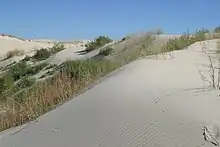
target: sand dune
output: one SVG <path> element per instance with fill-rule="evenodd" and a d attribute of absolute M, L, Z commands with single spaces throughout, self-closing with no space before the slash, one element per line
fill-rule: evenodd
<path fill-rule="evenodd" d="M 173 60 L 165 60 L 143 59 L 135 61 L 112 73 L 107 77 L 103 79 L 101 83 L 58 108 L 42 116 L 35 122 L 1 133 L 0 138 L 0 147 L 59 147 L 63 146 L 68 147 L 140 147 L 180 147 L 208 147 L 217 145 L 220 140 L 219 136 L 220 114 L 220 104 L 218 92 L 212 89 L 209 84 L 201 80 L 198 70 L 208 70 L 203 64 L 209 65 L 207 57 L 202 52 L 202 44 L 196 43 L 184 50 L 173 52 Z M 216 39 L 210 41 L 206 41 L 208 49 L 214 49 L 216 45 Z M 205 136 L 207 141 L 203 140 Z"/>
<path fill-rule="evenodd" d="M 30 42 L 32 41 L 26 40 L 25 41 L 15 38 L 13 38 L 5 36 L 0 36 L 0 41 L 1 49 L 0 54 L 2 55 L 6 53 L 11 50 L 16 49 L 21 49 L 27 52 L 32 50 L 35 49 L 44 47 L 48 47 L 52 46 L 52 44 L 44 43 Z"/>
<path fill-rule="evenodd" d="M 57 40 L 48 40 L 44 39 L 34 40 L 23 40 L 16 38 L 5 36 L 1 36 L 0 34 L 0 44 L 1 48 L 0 52 L 0 56 L 4 56 L 7 52 L 12 50 L 17 49 L 23 50 L 28 53 L 36 49 L 51 47 L 55 44 L 53 43 L 61 42 Z M 75 48 L 81 47 L 88 41 L 84 40 L 81 40 L 83 41 L 75 41 L 65 42 L 63 43 L 66 48 Z"/>

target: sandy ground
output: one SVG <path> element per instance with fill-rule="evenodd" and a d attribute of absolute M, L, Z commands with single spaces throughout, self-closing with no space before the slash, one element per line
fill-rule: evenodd
<path fill-rule="evenodd" d="M 1 56 L 5 54 L 8 51 L 16 49 L 21 49 L 25 51 L 26 52 L 28 52 L 34 49 L 45 47 L 51 47 L 52 45 L 53 44 L 46 43 L 42 43 L 34 42 L 27 40 L 24 41 L 16 38 L 13 38 L 5 36 L 0 36 L 0 41 L 1 49 L 0 54 Z"/>
<path fill-rule="evenodd" d="M 0 147 L 7 147 L 74 147 L 150 147 L 208 147 L 217 145 L 220 140 L 219 136 L 220 114 L 220 98 L 217 91 L 211 89 L 209 84 L 202 80 L 198 71 L 208 69 L 202 64 L 208 64 L 208 60 L 202 52 L 200 43 L 196 43 L 185 50 L 177 51 L 173 52 L 173 60 L 165 60 L 143 59 L 135 61 L 112 73 L 107 77 L 102 80 L 102 82 L 84 93 L 58 108 L 42 116 L 35 122 L 4 132 L 0 134 Z M 207 41 L 209 49 L 214 49 L 216 45 L 216 41 Z M 205 136 L 210 141 L 204 141 Z"/>
<path fill-rule="evenodd" d="M 56 40 L 48 40 L 44 39 L 40 40 L 21 40 L 19 39 L 6 36 L 0 36 L 0 44 L 1 48 L 0 52 L 0 56 L 4 56 L 7 52 L 12 50 L 17 49 L 23 50 L 27 53 L 28 53 L 36 49 L 51 47 L 55 44 L 53 43 L 60 42 Z M 88 40 L 83 40 L 81 41 L 75 41 L 65 42 L 63 43 L 66 48 L 74 48 L 82 47 L 87 41 Z"/>

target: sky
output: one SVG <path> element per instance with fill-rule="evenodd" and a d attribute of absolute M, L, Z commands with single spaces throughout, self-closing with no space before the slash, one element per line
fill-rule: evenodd
<path fill-rule="evenodd" d="M 220 0 L 107 0 L 61 0 L 0 0 L 0 32 L 31 39 L 36 38 L 59 39 L 63 40 L 76 39 L 93 39 L 98 36 L 105 35 L 114 39 L 118 39 L 126 35 L 136 32 L 146 31 L 152 29 L 160 28 L 170 34 L 180 34 L 187 30 L 192 31 L 202 28 L 206 28 L 211 29 L 217 26 L 220 26 Z"/>

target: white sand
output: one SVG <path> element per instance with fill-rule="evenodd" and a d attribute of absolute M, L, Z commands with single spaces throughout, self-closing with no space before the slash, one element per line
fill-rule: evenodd
<path fill-rule="evenodd" d="M 217 91 L 210 89 L 208 84 L 202 81 L 198 72 L 198 69 L 206 68 L 199 65 L 204 63 L 208 64 L 207 59 L 201 52 L 201 45 L 197 43 L 188 48 L 187 50 L 175 51 L 173 60 L 157 60 L 143 59 L 133 62 L 117 71 L 112 73 L 99 84 L 95 86 L 91 89 L 58 108 L 40 117 L 38 122 L 25 125 L 0 134 L 0 147 L 96 147 L 181 147 L 206 147 L 215 146 L 203 139 L 202 126 L 206 126 L 204 135 L 210 138 L 209 130 L 216 141 L 220 141 L 219 137 L 220 113 L 220 98 Z M 217 41 L 209 41 L 209 46 L 214 48 Z M 214 142 L 214 138 L 210 139 Z"/>
<path fill-rule="evenodd" d="M 19 39 L 6 36 L 1 36 L 0 34 L 0 45 L 1 49 L 0 52 L 0 56 L 2 56 L 6 54 L 7 52 L 12 50 L 17 49 L 23 50 L 28 53 L 36 49 L 51 47 L 55 44 L 54 43 L 58 42 L 60 41 L 52 40 L 48 40 L 44 39 L 40 40 L 21 40 Z M 79 47 L 83 46 L 86 42 L 86 40 L 82 40 L 80 43 L 80 41 L 76 42 L 64 42 L 64 45 L 66 48 Z"/>
<path fill-rule="evenodd" d="M 16 49 L 20 49 L 26 51 L 24 52 L 28 52 L 34 49 L 45 47 L 51 47 L 52 45 L 53 44 L 45 43 L 39 43 L 26 40 L 25 41 L 15 38 L 13 38 L 5 36 L 0 36 L 0 44 L 1 48 L 0 53 L 1 56 L 5 54 L 8 51 Z"/>

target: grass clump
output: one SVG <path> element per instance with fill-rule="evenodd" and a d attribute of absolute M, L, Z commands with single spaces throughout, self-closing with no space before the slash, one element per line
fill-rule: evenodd
<path fill-rule="evenodd" d="M 46 62 L 42 63 L 41 63 L 37 65 L 30 67 L 28 69 L 26 73 L 26 75 L 30 75 L 28 76 L 32 75 L 35 75 L 36 74 L 48 65 L 48 63 L 44 63 Z"/>
<path fill-rule="evenodd" d="M 31 57 L 29 56 L 25 56 L 25 58 L 21 60 L 24 61 L 30 61 L 31 59 Z"/>
<path fill-rule="evenodd" d="M 53 54 L 54 54 L 61 51 L 65 49 L 65 46 L 63 44 L 59 43 L 56 44 L 52 47 L 49 49 L 52 55 Z"/>
<path fill-rule="evenodd" d="M 48 58 L 52 55 L 50 51 L 47 49 L 41 48 L 43 49 L 37 50 L 37 51 L 35 55 L 34 54 L 33 59 L 38 60 L 44 60 Z"/>
<path fill-rule="evenodd" d="M 15 56 L 19 56 L 24 55 L 24 50 L 16 49 L 9 51 L 6 53 L 6 59 L 8 59 Z"/>
<path fill-rule="evenodd" d="M 103 46 L 108 43 L 113 42 L 113 40 L 108 37 L 104 36 L 100 36 L 93 41 L 89 42 L 85 45 L 86 47 L 85 51 L 88 52 L 90 52 L 94 50 Z"/>
<path fill-rule="evenodd" d="M 38 61 L 47 59 L 48 58 L 52 55 L 57 53 L 58 52 L 59 52 L 65 49 L 65 46 L 64 45 L 60 43 L 56 43 L 55 45 L 50 48 L 41 48 L 41 49 L 36 51 L 35 55 L 31 57 L 27 56 L 22 60 L 25 61 L 29 61 L 33 59 Z"/>
<path fill-rule="evenodd" d="M 49 64 L 47 63 L 43 63 L 33 66 L 28 65 L 25 61 L 22 61 L 18 63 L 13 66 L 5 73 L 3 77 L 12 76 L 14 82 L 15 81 L 16 81 L 20 79 L 25 76 L 31 76 L 36 74 L 41 70 Z"/>
<path fill-rule="evenodd" d="M 25 76 L 29 71 L 31 67 L 31 66 L 26 63 L 27 62 L 22 61 L 18 63 L 11 67 L 9 71 L 5 73 L 7 74 L 6 75 L 10 73 L 11 73 L 14 80 L 15 81 L 19 80 L 20 78 L 21 80 L 21 77 Z"/>
<path fill-rule="evenodd" d="M 219 26 L 215 28 L 214 31 L 216 33 L 220 33 L 220 26 Z"/>
<path fill-rule="evenodd" d="M 163 48 L 163 52 L 167 52 L 177 50 L 181 50 L 194 43 L 199 41 L 203 41 L 206 40 L 206 34 L 207 30 L 203 29 L 196 32 L 197 33 L 190 35 L 192 34 L 186 34 L 181 36 L 181 37 L 171 39 L 161 48 Z"/>
<path fill-rule="evenodd" d="M 36 83 L 36 79 L 34 78 L 30 78 L 27 76 L 23 76 L 25 77 L 22 77 L 20 81 L 15 85 L 20 88 L 19 89 L 19 90 L 25 88 L 27 88 L 31 86 Z"/>
<path fill-rule="evenodd" d="M 86 89 L 85 88 L 90 84 L 94 83 L 94 81 L 114 70 L 118 67 L 118 64 L 112 62 L 107 60 L 103 60 L 99 61 L 95 60 L 84 60 L 82 61 L 68 61 L 64 63 L 60 67 L 59 73 L 53 77 L 48 79 L 44 83 L 35 84 L 34 86 L 11 97 L 8 100 L 9 106 L 8 104 L 9 109 L 15 111 L 7 111 L 4 117 L 0 117 L 0 126 L 1 126 L 0 130 L 2 130 L 15 126 L 22 124 L 28 121 L 32 120 L 50 110 L 56 107 L 57 104 L 61 103 L 66 101 L 70 96 L 78 94 Z M 21 83 L 28 83 L 24 85 L 30 86 L 30 81 L 26 82 Z"/>
<path fill-rule="evenodd" d="M 107 49 L 101 50 L 100 51 L 98 55 L 107 56 L 113 53 L 113 48 L 109 47 L 105 48 Z"/>
<path fill-rule="evenodd" d="M 3 98 L 2 96 L 3 92 L 7 90 L 12 88 L 14 84 L 14 79 L 12 73 L 7 73 L 9 74 L 6 74 L 0 78 L 0 97 Z"/>

